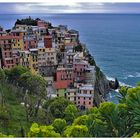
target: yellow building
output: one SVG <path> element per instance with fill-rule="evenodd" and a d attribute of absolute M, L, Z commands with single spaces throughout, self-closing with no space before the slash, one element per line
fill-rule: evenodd
<path fill-rule="evenodd" d="M 32 73 L 37 74 L 38 72 L 38 54 L 37 56 L 38 52 L 38 49 L 30 49 L 30 51 L 22 51 L 18 52 L 20 53 L 20 63 L 21 65 L 26 67 L 30 69 Z"/>
<path fill-rule="evenodd" d="M 32 73 L 36 73 L 37 75 L 38 71 L 38 49 L 34 48 L 36 49 L 29 49 L 30 51 L 30 69 Z"/>
<path fill-rule="evenodd" d="M 18 50 L 22 50 L 20 51 L 24 50 L 24 45 L 23 38 L 22 37 L 18 37 L 18 40 L 17 38 L 12 40 L 12 48 L 14 51 Z"/>

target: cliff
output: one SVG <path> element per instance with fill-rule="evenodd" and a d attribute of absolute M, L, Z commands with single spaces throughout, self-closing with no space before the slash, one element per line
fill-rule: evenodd
<path fill-rule="evenodd" d="M 95 98 L 94 102 L 96 106 L 97 104 L 97 107 L 100 103 L 105 101 L 105 97 L 107 93 L 108 94 L 110 89 L 109 82 L 106 77 L 97 65 L 96 67 L 96 75 L 95 90 Z"/>
<path fill-rule="evenodd" d="M 83 45 L 84 51 L 85 52 L 87 57 L 88 57 L 88 61 L 90 64 L 91 65 L 95 66 L 96 70 L 96 75 L 95 88 L 94 103 L 97 107 L 101 102 L 104 102 L 105 101 L 105 97 L 107 93 L 108 94 L 110 90 L 112 87 L 111 88 L 109 83 L 110 83 L 109 79 L 108 81 L 106 77 L 104 74 L 96 64 L 96 63 L 93 56 L 91 55 L 85 45 L 84 47 Z"/>

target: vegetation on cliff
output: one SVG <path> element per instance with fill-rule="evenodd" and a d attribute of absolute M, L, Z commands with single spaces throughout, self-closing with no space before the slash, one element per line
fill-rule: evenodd
<path fill-rule="evenodd" d="M 19 24 L 20 25 L 26 25 L 37 26 L 37 21 L 41 20 L 38 18 L 34 19 L 29 16 L 28 18 L 22 19 L 17 19 L 15 23 L 15 25 Z M 50 28 L 52 27 L 51 23 L 47 22 L 49 23 L 47 23 Z"/>
<path fill-rule="evenodd" d="M 19 20 L 21 19 L 17 19 L 17 22 L 16 20 L 15 25 L 17 24 L 22 25 L 28 25 L 37 26 L 37 21 L 40 19 L 33 19 L 30 17 L 27 18 Z"/>

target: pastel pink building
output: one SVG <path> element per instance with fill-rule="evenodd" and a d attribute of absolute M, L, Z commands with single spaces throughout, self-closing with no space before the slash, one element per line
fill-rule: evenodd
<path fill-rule="evenodd" d="M 37 22 L 37 26 L 40 27 L 44 27 L 48 28 L 48 24 L 44 21 L 42 20 L 38 20 Z"/>
<path fill-rule="evenodd" d="M 59 67 L 61 68 L 57 68 L 56 75 L 56 82 L 54 82 L 54 85 L 57 91 L 59 97 L 59 93 L 60 94 L 62 94 L 60 96 L 64 96 L 64 93 L 67 88 L 72 84 L 73 84 L 74 75 L 73 70 L 73 68 L 69 68 Z M 61 93 L 60 92 L 61 90 Z"/>
<path fill-rule="evenodd" d="M 82 109 L 89 108 L 90 108 L 94 106 L 93 102 L 94 96 L 94 87 L 92 85 L 86 84 L 88 85 L 84 85 L 78 88 L 78 91 L 76 95 L 76 103 L 79 108 L 84 108 Z"/>
<path fill-rule="evenodd" d="M 85 80 L 85 71 L 88 66 L 88 65 L 87 61 L 78 61 L 80 62 L 77 61 L 73 63 L 74 73 L 75 81 L 80 81 Z"/>

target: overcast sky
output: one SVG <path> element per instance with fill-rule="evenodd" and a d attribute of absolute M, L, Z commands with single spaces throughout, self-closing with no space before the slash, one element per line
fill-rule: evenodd
<path fill-rule="evenodd" d="M 63 3 L 57 3 L 52 2 L 46 3 L 0 3 L 0 14 L 10 14 L 33 13 L 140 13 L 140 3 L 101 3 L 83 2 L 64 2 L 63 0 Z"/>

